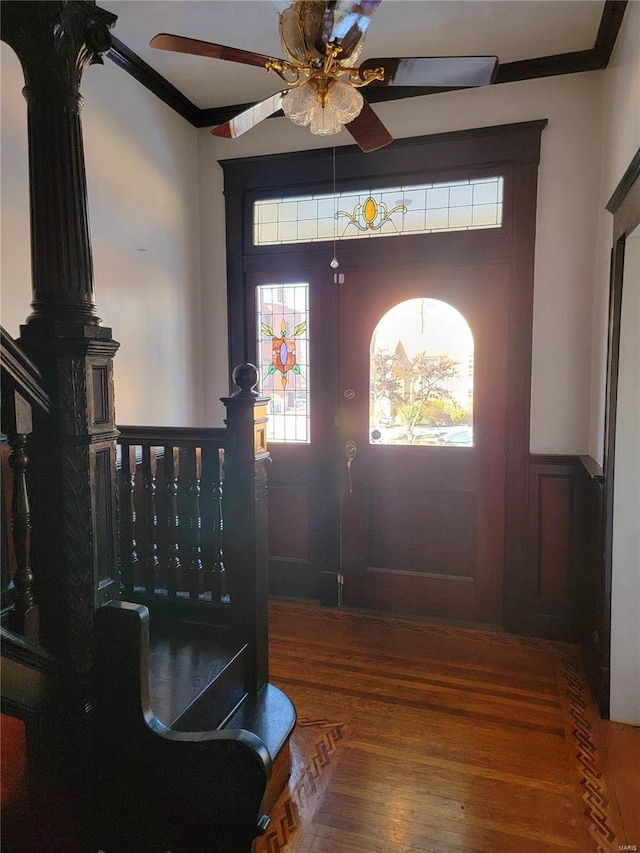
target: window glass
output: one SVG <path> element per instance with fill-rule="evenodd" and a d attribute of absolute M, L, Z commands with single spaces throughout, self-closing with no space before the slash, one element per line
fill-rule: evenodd
<path fill-rule="evenodd" d="M 341 193 L 261 200 L 254 203 L 254 242 L 256 246 L 387 236 L 501 227 L 502 221 L 503 177 L 478 179 Z"/>
<path fill-rule="evenodd" d="M 290 284 L 266 284 L 256 288 L 257 339 L 258 367 L 260 373 L 262 393 L 271 397 L 268 410 L 267 439 L 274 442 L 310 443 L 310 412 L 309 315 L 308 309 L 309 287 L 307 283 Z"/>
<path fill-rule="evenodd" d="M 473 400 L 474 346 L 472 333 L 464 317 L 452 306 L 440 300 L 423 298 L 409 300 L 396 305 L 382 317 L 373 333 L 370 348 L 370 443 L 377 444 L 457 446 L 471 446 L 473 442 Z"/>

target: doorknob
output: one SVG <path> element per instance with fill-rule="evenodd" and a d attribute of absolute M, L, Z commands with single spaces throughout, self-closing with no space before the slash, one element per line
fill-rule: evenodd
<path fill-rule="evenodd" d="M 349 479 L 349 494 L 352 494 L 352 487 L 351 466 L 357 454 L 357 446 L 354 440 L 348 440 L 345 444 L 345 450 L 346 462 Z"/>

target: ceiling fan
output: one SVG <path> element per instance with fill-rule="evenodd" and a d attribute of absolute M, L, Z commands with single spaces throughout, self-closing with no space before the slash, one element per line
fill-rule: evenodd
<path fill-rule="evenodd" d="M 154 48 L 230 61 L 263 68 L 278 75 L 287 87 L 212 130 L 213 136 L 236 138 L 281 109 L 293 123 L 309 127 L 312 134 L 327 135 L 338 133 L 344 125 L 363 151 L 373 151 L 390 143 L 393 138 L 358 90 L 364 86 L 457 88 L 489 85 L 495 77 L 499 60 L 494 56 L 375 58 L 357 64 L 363 47 L 366 30 L 381 0 L 296 0 L 279 15 L 280 39 L 288 59 L 281 59 L 186 37 L 163 33 L 156 35 L 149 44 Z"/>

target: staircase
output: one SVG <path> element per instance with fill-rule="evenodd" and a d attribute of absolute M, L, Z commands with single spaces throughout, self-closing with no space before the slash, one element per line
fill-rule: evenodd
<path fill-rule="evenodd" d="M 119 437 L 116 534 L 120 555 L 118 573 L 122 595 L 95 606 L 89 631 L 95 643 L 91 670 L 84 675 L 75 671 L 76 656 L 48 646 L 39 631 L 39 615 L 44 612 L 50 632 L 57 618 L 64 633 L 73 634 L 67 613 L 38 598 L 40 564 L 30 555 L 31 528 L 46 509 L 39 497 L 38 471 L 29 471 L 31 424 L 37 417 L 39 434 L 46 433 L 50 407 L 39 372 L 10 337 L 2 332 L 3 428 L 11 454 L 3 453 L 3 528 L 8 532 L 3 555 L 2 663 L 2 712 L 25 720 L 32 801 L 28 839 L 30 853 L 47 850 L 47 839 L 36 840 L 40 814 L 52 803 L 73 802 L 78 822 L 69 843 L 95 844 L 108 853 L 126 850 L 154 853 L 239 853 L 250 850 L 254 838 L 266 828 L 270 811 L 290 773 L 289 739 L 295 723 L 295 709 L 286 695 L 269 683 L 266 611 L 266 465 L 269 458 L 264 445 L 265 401 L 252 392 L 256 369 L 237 370 L 238 391 L 227 399 L 227 429 L 121 427 Z"/>
<path fill-rule="evenodd" d="M 56 849 L 143 853 L 248 853 L 288 772 L 288 739 L 296 717 L 289 699 L 269 683 L 267 633 L 266 402 L 252 391 L 258 375 L 251 365 L 235 369 L 237 391 L 225 399 L 227 429 L 193 430 L 116 427 L 113 361 L 120 346 L 98 315 L 95 300 L 80 108 L 82 72 L 108 49 L 115 16 L 92 2 L 38 3 L 15 0 L 2 6 L 0 36 L 18 56 L 27 86 L 32 288 L 31 313 L 21 328 L 19 345 L 2 335 L 3 448 L 2 711 L 25 722 L 30 791 L 27 818 L 28 853 L 52 853 L 58 843 L 47 831 L 47 815 L 60 808 L 69 834 Z M 3 847 L 24 850 L 24 839 L 3 837 Z"/>

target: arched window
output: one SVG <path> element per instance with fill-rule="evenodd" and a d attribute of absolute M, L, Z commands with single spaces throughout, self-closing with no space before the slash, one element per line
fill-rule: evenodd
<path fill-rule="evenodd" d="M 428 298 L 406 300 L 394 306 L 379 321 L 372 335 L 370 347 L 370 443 L 377 444 L 449 446 L 471 446 L 473 442 L 474 341 L 470 327 L 460 312 L 444 301 Z"/>

